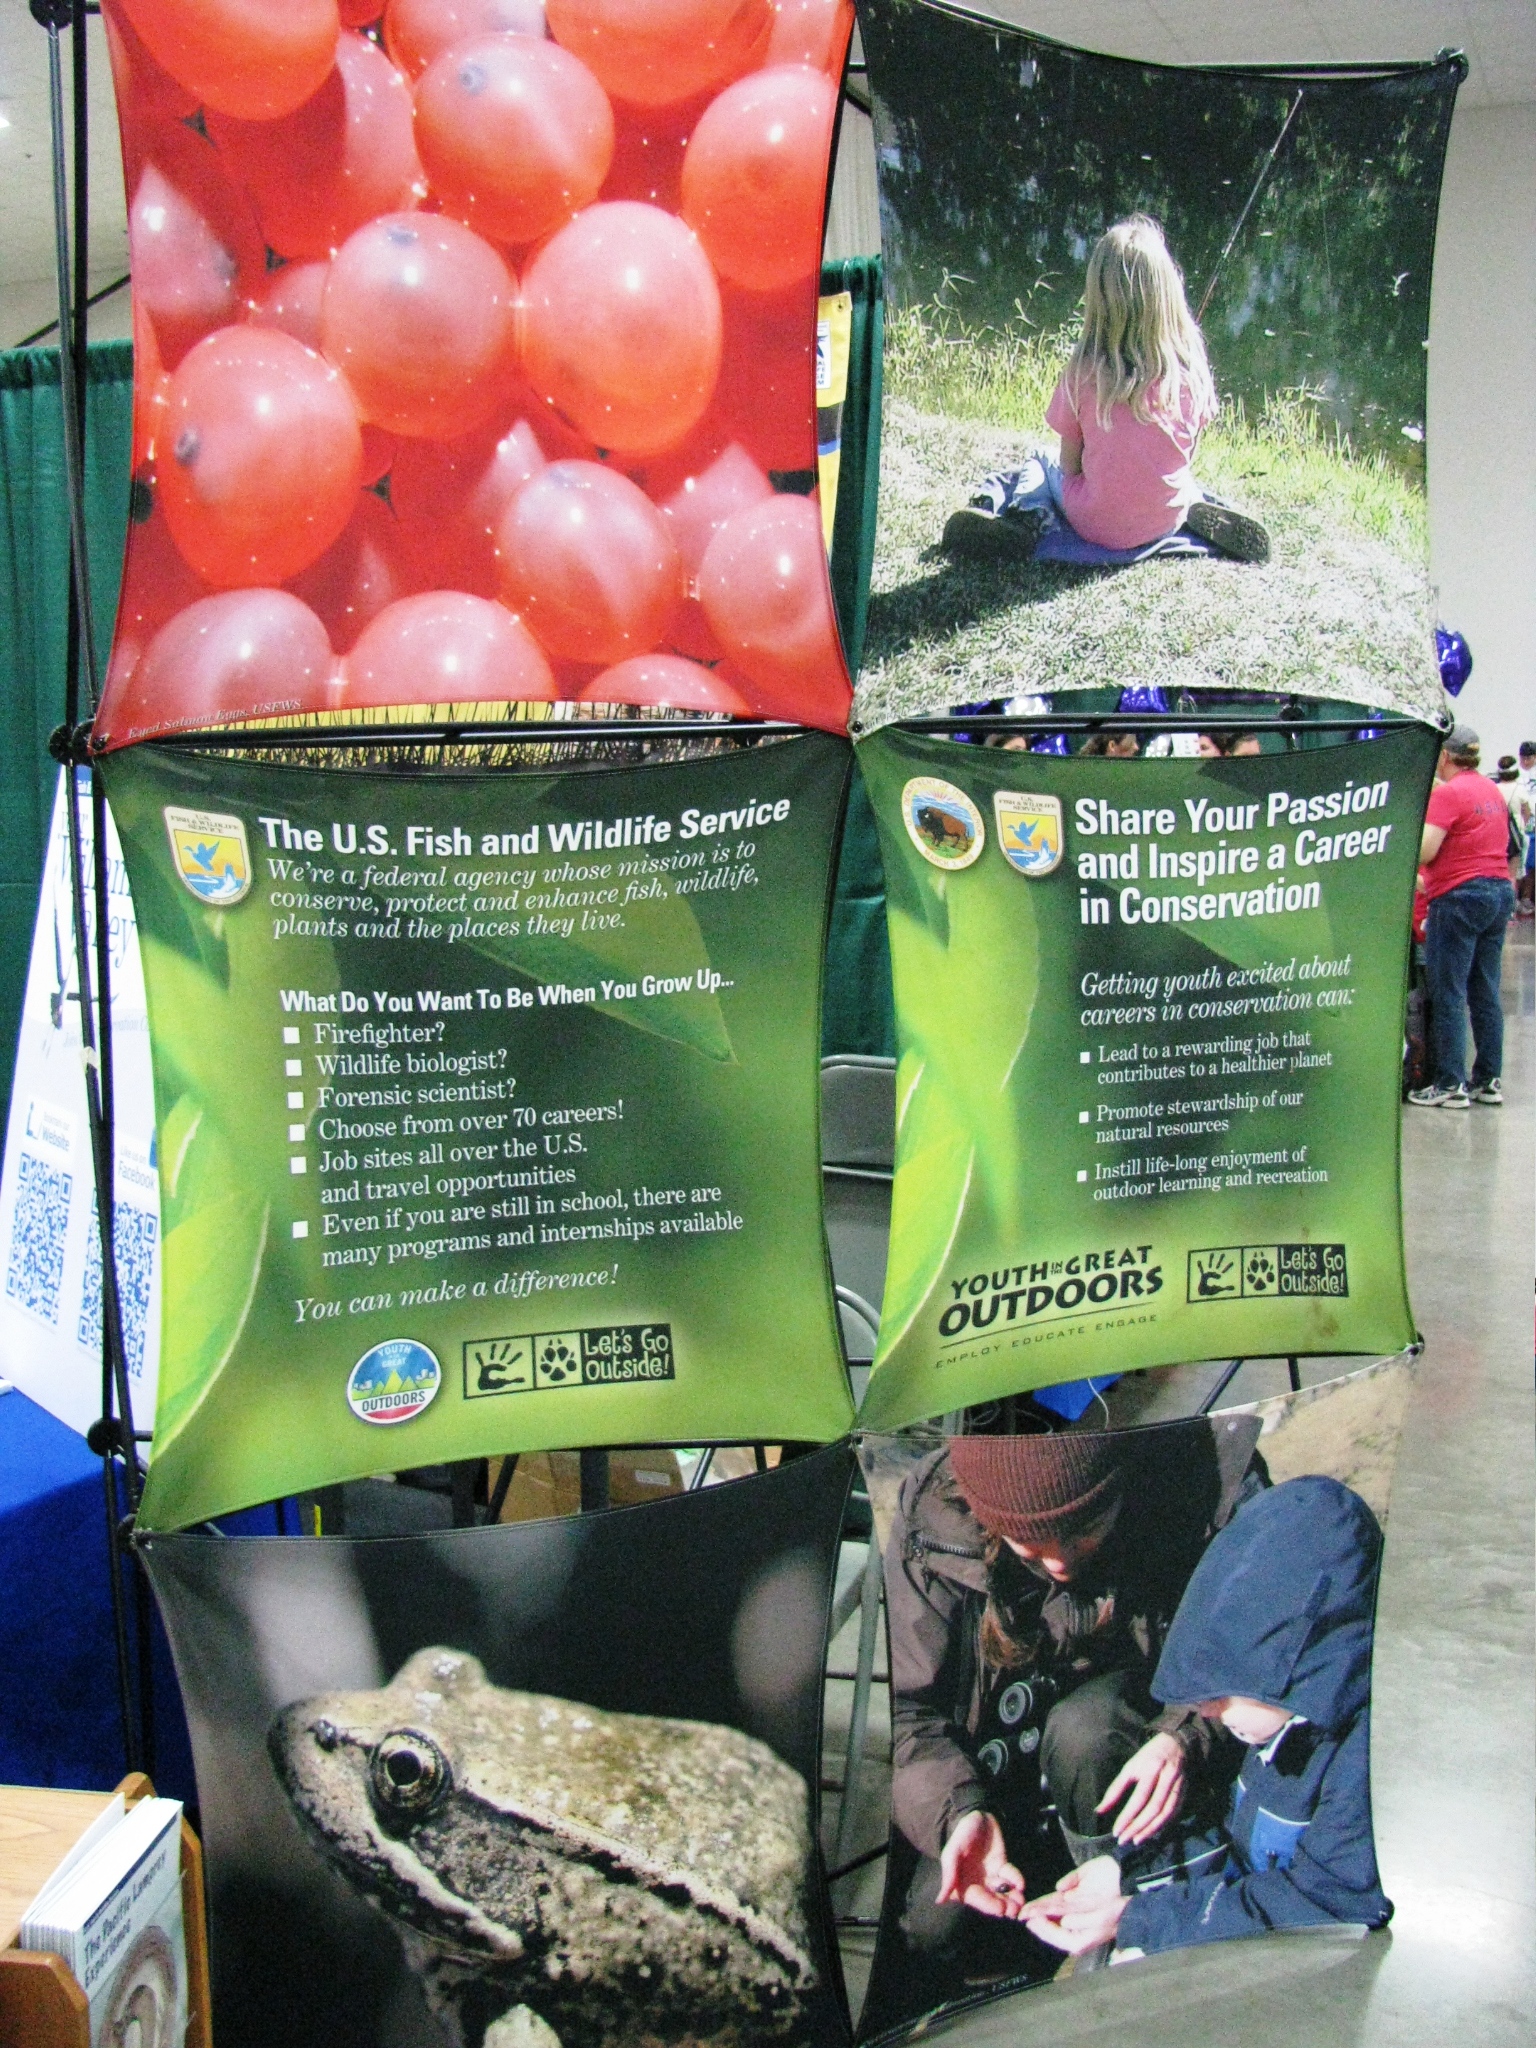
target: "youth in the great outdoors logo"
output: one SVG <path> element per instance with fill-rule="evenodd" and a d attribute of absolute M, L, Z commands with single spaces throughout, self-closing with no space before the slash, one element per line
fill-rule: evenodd
<path fill-rule="evenodd" d="M 431 1349 L 415 1340 L 401 1338 L 383 1342 L 369 1349 L 354 1365 L 348 1379 L 346 1392 L 349 1406 L 360 1419 L 373 1425 L 389 1425 L 408 1421 L 422 1412 L 436 1396 L 442 1380 L 441 1366 Z"/>

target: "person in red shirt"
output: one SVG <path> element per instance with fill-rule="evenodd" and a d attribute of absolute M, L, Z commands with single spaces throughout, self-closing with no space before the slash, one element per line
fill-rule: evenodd
<path fill-rule="evenodd" d="M 1428 900 L 1425 963 L 1430 1006 L 1431 1081 L 1408 1095 L 1409 1102 L 1425 1107 L 1467 1109 L 1472 1102 L 1500 1107 L 1503 1021 L 1500 999 L 1500 972 L 1505 930 L 1514 909 L 1514 893 L 1508 877 L 1508 810 L 1498 786 L 1479 773 L 1480 739 L 1470 727 L 1458 723 L 1445 738 L 1429 800 L 1421 846 L 1421 881 Z M 1464 1015 L 1470 1013 L 1476 1056 L 1469 1083 L 1466 1070 Z"/>

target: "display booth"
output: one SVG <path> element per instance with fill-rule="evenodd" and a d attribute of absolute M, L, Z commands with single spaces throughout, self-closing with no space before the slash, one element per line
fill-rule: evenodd
<path fill-rule="evenodd" d="M 109 647 L 85 480 L 103 445 L 62 218 L 60 407 L 73 563 L 57 819 L 32 955 L 0 1195 L 3 1367 L 106 1459 L 127 1761 L 144 1761 L 133 1598 L 152 1586 L 186 1704 L 207 1855 L 217 2040 L 483 2047 L 884 2042 L 1065 1975 L 1267 1930 L 1384 1926 L 1367 1769 L 1374 1594 L 1416 1332 L 1402 1261 L 1398 1110 L 1412 878 L 1444 713 L 1425 570 L 1424 353 L 1440 163 L 1461 64 L 1165 69 L 1076 51 L 980 13 L 884 0 L 852 0 L 102 0 L 123 133 L 134 299 L 127 550 Z M 846 96 L 872 120 L 882 257 L 823 264 L 823 222 Z M 84 15 L 64 0 L 48 21 L 61 165 L 63 31 Z"/>

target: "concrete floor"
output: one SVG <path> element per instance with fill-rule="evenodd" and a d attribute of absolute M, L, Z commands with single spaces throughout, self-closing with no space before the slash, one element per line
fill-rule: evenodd
<path fill-rule="evenodd" d="M 1504 965 L 1506 1108 L 1458 1114 L 1405 1109 L 1403 1150 L 1406 1233 L 1412 1299 L 1426 1343 L 1405 1430 L 1386 1548 L 1374 1658 L 1373 1780 L 1378 1856 L 1397 1915 L 1385 1934 L 1311 1933 L 1189 1951 L 1032 1990 L 932 2032 L 959 2048 L 1129 2040 L 1189 2048 L 1501 2048 L 1526 2048 L 1536 2036 L 1536 1878 L 1533 1874 L 1533 1694 L 1532 1503 L 1536 1490 L 1532 1390 L 1533 1160 L 1536 1156 L 1536 956 L 1528 923 L 1513 930 Z M 851 1847 L 876 1841 L 888 1788 L 885 1688 L 876 1686 Z M 836 1886 L 837 1911 L 855 1919 L 878 1914 L 879 1862 Z M 837 1778 L 850 1687 L 834 1682 L 828 1696 L 829 1777 Z M 849 1927 L 843 1943 L 856 2008 L 871 1945 L 867 1932 Z M 832 1671 L 853 1668 L 857 1616 L 834 1647 Z M 862 1552 L 848 1546 L 845 1575 L 862 1567 Z M 1279 1390 L 1246 1385 L 1227 1399 Z"/>

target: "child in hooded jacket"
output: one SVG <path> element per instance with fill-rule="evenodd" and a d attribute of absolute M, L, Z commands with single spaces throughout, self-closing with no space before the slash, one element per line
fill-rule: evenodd
<path fill-rule="evenodd" d="M 1074 1954 L 1115 1941 L 1117 1958 L 1275 1929 L 1342 1922 L 1381 1927 L 1393 1911 L 1380 1886 L 1373 1844 L 1368 1770 L 1370 1662 L 1381 1531 L 1366 1502 L 1334 1479 L 1315 1476 L 1293 1479 L 1249 1500 L 1208 1546 L 1186 1588 L 1151 1683 L 1153 1695 L 1167 1706 L 1193 1706 L 1248 1744 L 1224 1827 L 1141 1852 L 1097 1857 L 1062 1879 L 1055 1893 L 1023 1904 L 1020 1914 L 1039 1938 Z"/>

